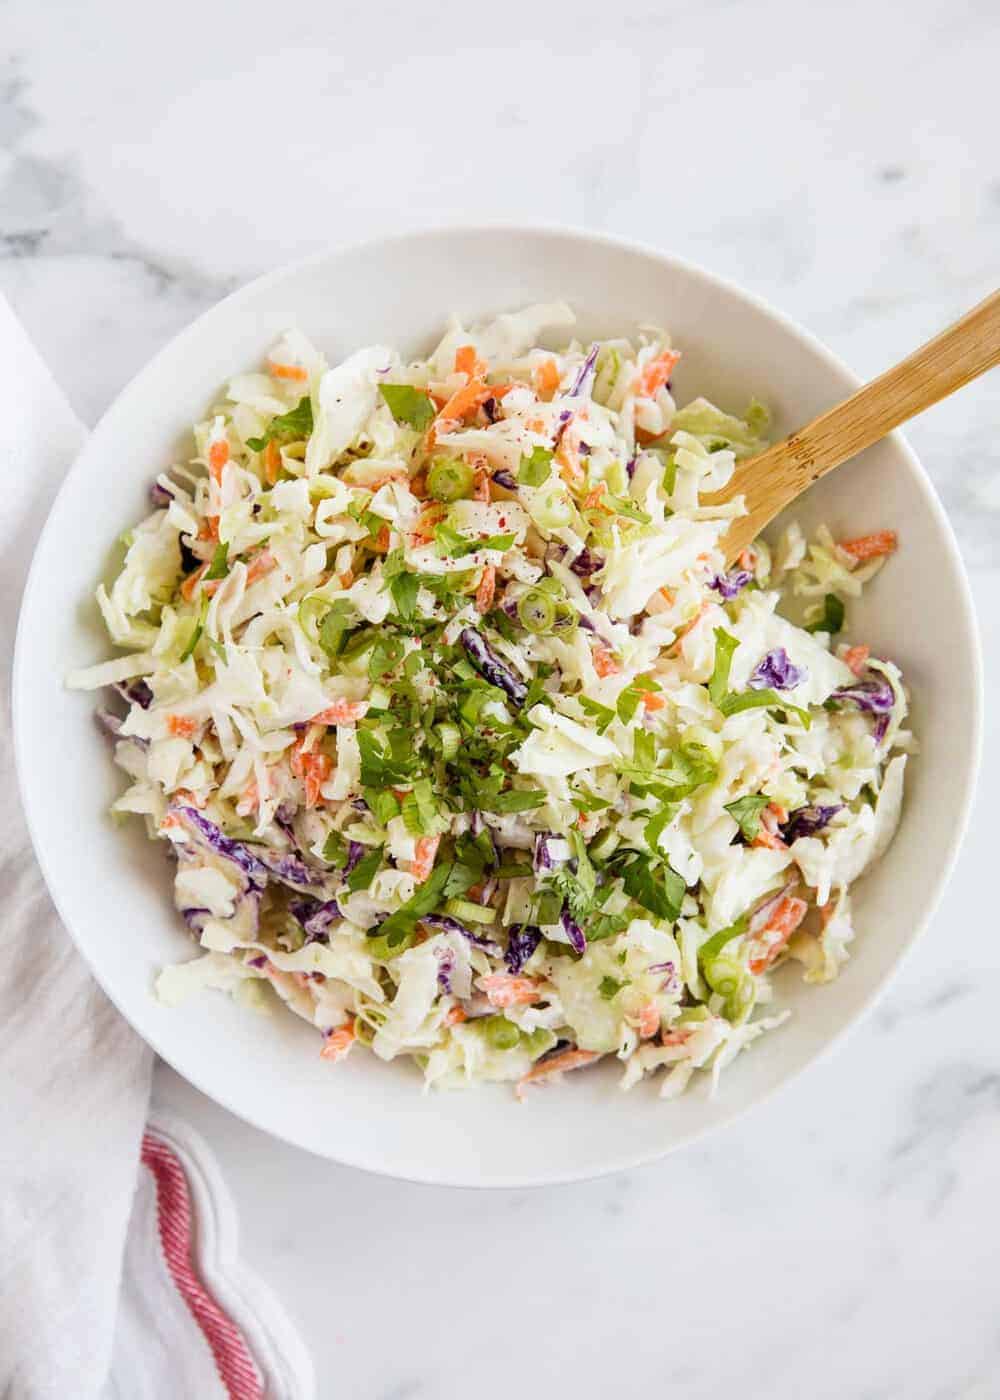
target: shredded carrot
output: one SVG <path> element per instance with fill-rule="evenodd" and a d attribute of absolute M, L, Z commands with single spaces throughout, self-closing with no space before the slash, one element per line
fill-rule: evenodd
<path fill-rule="evenodd" d="M 651 397 L 667 384 L 680 358 L 680 352 L 667 350 L 648 362 L 640 374 L 637 383 L 637 395 L 645 397 Z"/>
<path fill-rule="evenodd" d="M 481 378 L 471 378 L 468 383 L 453 394 L 440 410 L 431 428 L 432 432 L 443 428 L 447 431 L 446 424 L 459 423 L 489 398 L 495 396 L 495 390 L 483 382 Z"/>
<path fill-rule="evenodd" d="M 280 449 L 272 438 L 266 445 L 263 456 L 263 461 L 266 480 L 272 485 L 276 482 L 281 465 Z"/>
<path fill-rule="evenodd" d="M 352 570 L 346 570 L 338 576 L 338 580 L 344 589 L 349 589 L 354 581 L 354 576 Z"/>
<path fill-rule="evenodd" d="M 666 707 L 667 701 L 665 697 L 661 694 L 647 691 L 642 693 L 642 701 L 644 708 L 648 711 L 658 711 Z"/>
<path fill-rule="evenodd" d="M 602 646 L 598 646 L 593 649 L 592 656 L 595 672 L 602 678 L 620 673 L 621 667 L 608 649 Z"/>
<path fill-rule="evenodd" d="M 704 600 L 694 616 L 678 628 L 674 642 L 670 646 L 668 654 L 674 653 L 678 645 L 698 624 L 708 612 L 712 604 Z"/>
<path fill-rule="evenodd" d="M 585 1067 L 600 1058 L 597 1052 L 575 1049 L 568 1049 L 558 1054 L 553 1055 L 535 1064 L 517 1083 L 516 1092 L 518 1099 L 523 1098 L 523 1090 L 527 1084 L 549 1078 L 555 1075 Z"/>
<path fill-rule="evenodd" d="M 659 592 L 669 606 L 673 606 L 676 600 L 676 596 L 674 592 L 665 586 L 660 588 Z"/>
<path fill-rule="evenodd" d="M 418 884 L 424 882 L 431 874 L 440 841 L 440 835 L 420 837 L 416 842 L 414 858 L 409 864 L 409 870 Z"/>
<path fill-rule="evenodd" d="M 304 367 L 276 362 L 268 360 L 268 371 L 272 377 L 291 381 L 302 382 L 308 380 L 308 372 Z"/>
<path fill-rule="evenodd" d="M 239 816 L 248 816 L 259 809 L 260 801 L 259 787 L 255 778 L 251 778 L 236 804 L 235 810 Z"/>
<path fill-rule="evenodd" d="M 574 445 L 570 442 L 568 433 L 564 433 L 555 454 L 555 458 L 560 466 L 560 474 L 567 483 L 572 485 L 580 483 L 584 478 L 584 473 L 579 461 L 579 456 Z"/>
<path fill-rule="evenodd" d="M 444 1020 L 444 1024 L 449 1027 L 463 1023 L 467 1018 L 465 1011 L 458 1005 L 451 1007 L 445 1015 Z"/>
<path fill-rule="evenodd" d="M 494 565 L 488 565 L 483 568 L 482 575 L 475 597 L 475 604 L 478 611 L 482 614 L 487 613 L 492 606 L 495 593 L 496 579 L 496 570 Z"/>
<path fill-rule="evenodd" d="M 368 708 L 368 701 L 352 701 L 341 699 L 336 701 L 330 706 L 312 717 L 310 723 L 325 725 L 352 724 L 363 718 Z"/>
<path fill-rule="evenodd" d="M 693 1033 L 691 1029 L 683 1028 L 672 1030 L 664 1030 L 661 1034 L 661 1044 L 665 1046 L 676 1046 L 683 1045 L 690 1037 Z"/>
<path fill-rule="evenodd" d="M 559 368 L 555 360 L 551 358 L 542 362 L 537 368 L 534 375 L 536 387 L 539 397 L 548 402 L 558 390 L 561 378 Z"/>
<path fill-rule="evenodd" d="M 602 481 L 585 497 L 583 504 L 585 510 L 600 508 L 603 497 L 607 494 L 607 487 L 606 483 Z"/>
<path fill-rule="evenodd" d="M 804 918 L 808 909 L 807 903 L 799 898 L 786 896 L 779 902 L 767 923 L 754 940 L 754 946 L 757 950 L 749 959 L 749 970 L 756 975 L 763 971 L 776 959 Z"/>
<path fill-rule="evenodd" d="M 756 556 L 751 549 L 744 549 L 740 554 L 738 558 L 738 562 L 741 569 L 749 571 L 752 571 L 756 563 Z"/>
<path fill-rule="evenodd" d="M 848 648 L 843 654 L 842 659 L 856 676 L 861 676 L 865 670 L 870 653 L 870 648 L 866 645 L 858 645 Z"/>
<path fill-rule="evenodd" d="M 364 485 L 373 492 L 378 491 L 384 485 L 395 482 L 408 483 L 408 473 L 403 469 L 392 469 L 365 482 Z"/>
<path fill-rule="evenodd" d="M 199 529 L 197 538 L 201 540 L 218 540 L 219 516 L 206 516 Z"/>
<path fill-rule="evenodd" d="M 409 536 L 413 544 L 427 543 L 433 540 L 435 527 L 447 512 L 447 506 L 435 502 L 424 509 L 415 523 L 414 529 Z"/>
<path fill-rule="evenodd" d="M 638 1030 L 641 1039 L 652 1039 L 660 1029 L 660 1012 L 655 1002 L 651 1001 L 644 1004 L 639 1013 L 638 1020 Z"/>
<path fill-rule="evenodd" d="M 478 358 L 474 345 L 461 346 L 456 352 L 454 366 L 455 372 L 464 373 L 471 379 L 482 379 L 485 375 L 487 368 L 486 362 Z"/>
<path fill-rule="evenodd" d="M 768 823 L 770 829 L 774 830 L 774 825 L 783 824 L 788 821 L 789 812 L 783 805 L 771 801 L 765 809 L 766 816 L 770 819 Z"/>
<path fill-rule="evenodd" d="M 310 728 L 300 733 L 293 742 L 289 751 L 289 765 L 294 776 L 304 779 L 305 773 L 304 760 L 312 750 L 322 733 L 321 726 L 310 726 Z"/>
<path fill-rule="evenodd" d="M 206 562 L 186 577 L 181 585 L 180 590 L 182 597 L 188 601 L 192 600 L 196 587 L 209 568 L 209 564 Z"/>
<path fill-rule="evenodd" d="M 326 782 L 332 769 L 332 761 L 329 755 L 320 752 L 303 754 L 301 760 L 304 772 L 305 804 L 307 808 L 313 808 L 320 803 L 322 785 Z"/>
<path fill-rule="evenodd" d="M 266 548 L 258 553 L 250 563 L 247 569 L 247 575 L 246 582 L 248 586 L 256 582 L 273 568 L 276 562 L 274 555 Z"/>
<path fill-rule="evenodd" d="M 320 1053 L 320 1058 L 331 1061 L 335 1063 L 343 1059 L 349 1052 L 356 1039 L 353 1020 L 346 1025 L 336 1028 L 327 1035 L 322 1049 Z"/>
<path fill-rule="evenodd" d="M 859 562 L 891 554 L 897 549 L 898 537 L 895 531 L 883 530 L 868 535 L 840 543 L 840 548 Z"/>
<path fill-rule="evenodd" d="M 484 975 L 478 979 L 477 984 L 486 995 L 491 1005 L 499 1009 L 506 1009 L 513 1006 L 531 1004 L 539 999 L 541 992 L 540 984 L 533 978 L 498 972 Z"/>
<path fill-rule="evenodd" d="M 786 843 L 774 832 L 770 831 L 762 824 L 756 836 L 751 844 L 754 848 L 764 848 L 776 850 L 783 850 L 787 849 Z"/>
<path fill-rule="evenodd" d="M 190 717 L 170 713 L 167 717 L 167 727 L 171 735 L 176 737 L 191 738 L 197 731 L 199 726 L 197 721 Z"/>
<path fill-rule="evenodd" d="M 378 534 L 372 547 L 374 552 L 382 554 L 388 553 L 390 540 L 390 533 L 388 525 L 383 525 L 380 529 Z"/>
<path fill-rule="evenodd" d="M 221 482 L 223 470 L 230 457 L 229 445 L 227 439 L 218 439 L 210 444 L 208 457 L 210 474 L 216 482 Z"/>

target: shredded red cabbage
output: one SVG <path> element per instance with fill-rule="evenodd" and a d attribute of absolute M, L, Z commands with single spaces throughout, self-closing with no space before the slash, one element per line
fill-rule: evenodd
<path fill-rule="evenodd" d="M 781 691 L 795 688 L 809 676 L 806 668 L 797 667 L 791 661 L 784 648 L 779 647 L 767 653 L 754 670 L 748 681 L 749 688 L 757 690 L 770 688 Z"/>
<path fill-rule="evenodd" d="M 494 652 L 485 639 L 473 628 L 467 627 L 460 633 L 460 640 L 470 659 L 487 681 L 504 691 L 513 704 L 520 706 L 524 704 L 528 688 Z"/>
<path fill-rule="evenodd" d="M 104 707 L 100 707 L 95 712 L 95 717 L 102 728 L 110 735 L 115 738 L 119 737 L 123 722 L 123 718 Z"/>
<path fill-rule="evenodd" d="M 347 862 L 341 874 L 344 879 L 351 873 L 359 862 L 364 856 L 366 848 L 364 844 L 352 839 L 349 841 Z"/>
<path fill-rule="evenodd" d="M 569 397 L 578 396 L 582 391 L 584 385 L 594 369 L 600 348 L 599 344 L 595 343 L 579 371 L 569 391 Z"/>
<path fill-rule="evenodd" d="M 553 862 L 548 847 L 548 840 L 550 833 L 543 833 L 539 832 L 535 837 L 532 861 L 532 868 L 535 876 L 553 868 Z"/>
<path fill-rule="evenodd" d="M 561 924 L 569 939 L 571 945 L 578 954 L 583 954 L 586 950 L 586 939 L 581 928 L 572 918 L 568 910 L 564 909 L 561 915 Z"/>
<path fill-rule="evenodd" d="M 820 805 L 800 807 L 790 815 L 789 819 L 781 828 L 782 839 L 789 845 L 798 838 L 812 835 L 826 827 L 833 817 L 843 809 L 843 804 L 826 806 Z"/>
<path fill-rule="evenodd" d="M 149 707 L 153 699 L 153 693 L 147 682 L 143 678 L 138 678 L 129 682 L 114 684 L 113 688 L 128 702 L 137 704 L 145 710 Z"/>
<path fill-rule="evenodd" d="M 892 687 L 886 677 L 871 677 L 835 691 L 831 698 L 837 701 L 853 703 L 861 710 L 868 713 L 888 716 L 894 708 L 895 696 Z"/>
<path fill-rule="evenodd" d="M 154 480 L 149 489 L 149 497 L 152 504 L 161 507 L 169 506 L 173 498 L 173 494 L 165 489 L 160 482 Z"/>
<path fill-rule="evenodd" d="M 580 577 L 587 577 L 604 567 L 604 560 L 594 554 L 589 549 L 585 548 L 570 562 L 570 570 Z"/>
<path fill-rule="evenodd" d="M 451 977 L 455 969 L 455 955 L 451 948 L 447 948 L 438 953 L 438 966 L 437 979 L 438 985 L 443 993 L 450 994 L 452 990 Z"/>
<path fill-rule="evenodd" d="M 207 846 L 220 856 L 232 862 L 246 875 L 251 885 L 262 890 L 267 884 L 268 868 L 240 842 L 227 838 L 218 827 L 195 808 L 184 805 L 177 805 L 169 810 L 181 815 L 187 824 Z"/>
<path fill-rule="evenodd" d="M 336 900 L 321 902 L 309 900 L 294 900 L 289 903 L 289 910 L 305 931 L 307 944 L 313 942 L 328 943 L 330 926 L 343 917 Z"/>
<path fill-rule="evenodd" d="M 512 925 L 509 931 L 505 960 L 508 971 L 515 975 L 519 974 L 536 950 L 542 938 L 540 930 L 529 925 Z"/>
<path fill-rule="evenodd" d="M 421 917 L 420 922 L 447 932 L 453 932 L 462 936 L 472 944 L 492 956 L 499 957 L 503 951 L 499 945 L 493 940 L 474 933 L 468 928 L 457 920 L 446 915 L 427 915 Z"/>
<path fill-rule="evenodd" d="M 324 878 L 320 872 L 312 869 L 296 856 L 272 851 L 265 848 L 260 848 L 259 856 L 260 863 L 278 879 L 294 888 L 315 888 L 323 884 Z"/>
<path fill-rule="evenodd" d="M 736 597 L 742 589 L 750 583 L 753 576 L 748 570 L 735 570 L 729 573 L 717 575 L 710 583 L 709 587 L 718 592 L 724 600 L 729 601 Z"/>

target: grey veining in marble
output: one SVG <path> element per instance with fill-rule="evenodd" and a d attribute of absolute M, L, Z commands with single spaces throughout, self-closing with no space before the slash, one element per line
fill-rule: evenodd
<path fill-rule="evenodd" d="M 92 422 L 146 358 L 203 309 L 256 272 L 327 245 L 407 224 L 502 215 L 586 224 L 658 243 L 743 284 L 804 322 L 862 375 L 878 373 L 1000 283 L 1000 160 L 997 137 L 1000 13 L 994 0 L 846 0 L 836 7 L 785 0 L 636 0 L 622 12 L 590 0 L 495 7 L 334 4 L 178 0 L 163 11 L 112 0 L 0 3 L 0 282 L 82 415 Z M 158 1090 L 211 1139 L 240 1204 L 246 1251 L 294 1310 L 315 1353 L 323 1400 L 455 1400 L 464 1396 L 669 1394 L 692 1400 L 981 1400 L 1000 1395 L 997 1180 L 1000 1173 L 1000 1058 L 994 793 L 1000 780 L 1000 730 L 991 700 L 979 806 L 958 870 L 931 928 L 878 1008 L 835 1055 L 724 1135 L 660 1165 L 585 1186 L 483 1195 L 392 1184 L 322 1163 L 262 1137 L 162 1070 Z M 1000 384 L 994 375 L 923 416 L 909 432 L 951 515 L 972 574 L 986 644 L 988 697 L 1000 682 L 992 642 L 1000 642 Z"/>

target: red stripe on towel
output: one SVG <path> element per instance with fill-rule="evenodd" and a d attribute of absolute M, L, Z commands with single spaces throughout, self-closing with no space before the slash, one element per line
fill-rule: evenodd
<path fill-rule="evenodd" d="M 265 1400 L 261 1379 L 243 1334 L 210 1294 L 196 1273 L 193 1248 L 191 1199 L 187 1179 L 179 1158 L 165 1142 L 147 1131 L 143 1138 L 141 1160 L 154 1176 L 157 1200 L 158 1231 L 165 1262 L 174 1283 L 210 1347 L 219 1374 L 230 1400 Z"/>

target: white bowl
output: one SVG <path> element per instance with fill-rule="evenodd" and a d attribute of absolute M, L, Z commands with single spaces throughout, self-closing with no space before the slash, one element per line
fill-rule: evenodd
<path fill-rule="evenodd" d="M 315 1033 L 288 1014 L 265 1019 L 213 992 L 171 1011 L 151 995 L 156 970 L 195 952 L 171 903 L 171 870 L 160 846 L 146 840 L 137 823 L 117 831 L 105 815 L 121 781 L 92 717 L 94 698 L 63 689 L 65 672 L 108 655 L 92 597 L 118 535 L 145 512 L 153 474 L 189 452 L 185 435 L 229 374 L 253 365 L 281 331 L 298 324 L 334 359 L 364 344 L 382 340 L 411 353 L 429 347 L 452 309 L 469 318 L 559 297 L 579 311 L 581 336 L 629 333 L 645 322 L 667 326 L 685 353 L 674 382 L 681 401 L 700 392 L 737 411 L 755 394 L 772 406 L 779 434 L 801 424 L 855 387 L 855 378 L 806 333 L 750 296 L 675 258 L 606 237 L 558 230 L 485 228 L 406 235 L 327 254 L 266 276 L 222 302 L 175 339 L 131 382 L 103 418 L 65 481 L 39 542 L 22 609 L 14 673 L 16 744 L 24 803 L 39 860 L 58 909 L 95 976 L 123 1014 L 165 1060 L 216 1101 L 264 1130 L 336 1161 L 423 1182 L 503 1186 L 549 1183 L 592 1176 L 657 1158 L 734 1118 L 818 1057 L 871 1003 L 929 918 L 953 864 L 970 805 L 979 748 L 981 696 L 980 656 L 969 591 L 951 530 L 926 475 L 903 440 L 896 434 L 815 487 L 797 513 L 806 526 L 826 520 L 837 534 L 891 526 L 900 533 L 901 550 L 850 614 L 851 635 L 899 661 L 913 693 L 913 723 L 924 749 L 911 766 L 903 822 L 887 857 L 857 886 L 855 953 L 837 983 L 807 987 L 792 968 L 780 975 L 780 998 L 795 1014 L 729 1068 L 714 1099 L 701 1086 L 677 1102 L 660 1102 L 655 1080 L 621 1094 L 617 1068 L 601 1066 L 515 1100 L 508 1085 L 424 1095 L 415 1069 L 359 1054 L 337 1068 L 318 1059 Z"/>

